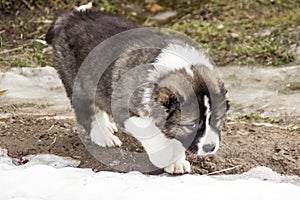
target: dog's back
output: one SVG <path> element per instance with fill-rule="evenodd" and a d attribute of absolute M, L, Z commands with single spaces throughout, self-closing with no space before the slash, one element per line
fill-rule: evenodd
<path fill-rule="evenodd" d="M 71 99 L 74 80 L 76 74 L 82 63 L 91 50 L 107 38 L 119 33 L 130 29 L 137 28 L 137 26 L 128 20 L 115 16 L 100 12 L 95 12 L 89 11 L 85 12 L 77 11 L 63 14 L 56 18 L 49 29 L 46 35 L 46 42 L 52 45 L 54 50 L 54 64 L 65 86 L 67 94 Z"/>

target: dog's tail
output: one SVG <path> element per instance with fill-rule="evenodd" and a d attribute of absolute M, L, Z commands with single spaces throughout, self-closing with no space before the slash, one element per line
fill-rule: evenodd
<path fill-rule="evenodd" d="M 55 21 L 54 21 L 48 30 L 48 32 L 46 34 L 45 39 L 48 44 L 51 45 L 54 37 L 55 33 L 54 27 Z"/>
<path fill-rule="evenodd" d="M 53 43 L 53 39 L 55 38 L 57 33 L 60 31 L 67 19 L 70 15 L 65 13 L 57 17 L 53 22 L 48 30 L 48 31 L 45 38 L 46 42 L 51 45 Z M 82 5 L 76 8 L 75 7 L 75 12 L 84 12 L 92 8 L 92 2 L 87 3 L 89 4 Z"/>

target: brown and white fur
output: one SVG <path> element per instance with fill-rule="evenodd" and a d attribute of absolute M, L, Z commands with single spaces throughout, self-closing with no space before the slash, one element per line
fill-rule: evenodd
<path fill-rule="evenodd" d="M 75 78 L 84 60 L 92 49 L 105 40 L 121 32 L 138 28 L 135 24 L 121 18 L 100 12 L 88 12 L 74 11 L 60 16 L 54 21 L 46 36 L 46 41 L 54 47 L 54 63 L 66 90 L 68 96 L 71 100 L 78 121 L 90 135 L 92 141 L 101 147 L 111 147 L 123 145 L 120 139 L 114 134 L 121 127 L 140 141 L 148 154 L 151 161 L 155 166 L 162 168 L 169 173 L 188 173 L 191 169 L 190 164 L 185 157 L 185 150 L 189 151 L 200 156 L 204 156 L 215 153 L 218 149 L 220 144 L 220 133 L 223 126 L 228 105 L 225 89 L 223 83 L 215 74 L 215 68 L 211 61 L 201 49 L 182 40 L 174 38 L 171 42 L 164 43 L 153 39 L 153 43 L 163 44 L 161 49 L 147 48 L 141 50 L 126 52 L 122 55 L 108 67 L 97 85 L 97 92 L 94 100 L 85 95 L 90 89 L 87 83 L 82 90 L 82 97 L 76 102 L 72 101 Z M 139 65 L 145 65 L 146 70 L 141 71 L 138 79 L 144 79 L 149 82 L 140 87 L 131 95 L 128 107 L 130 116 L 120 114 L 115 120 L 111 107 L 113 94 L 117 84 L 125 73 Z M 124 83 L 120 93 L 130 92 L 128 88 L 134 87 L 137 83 L 136 77 L 129 78 Z M 82 78 L 82 82 L 89 82 L 88 76 Z M 107 56 L 109 52 L 102 52 L 100 56 Z"/>

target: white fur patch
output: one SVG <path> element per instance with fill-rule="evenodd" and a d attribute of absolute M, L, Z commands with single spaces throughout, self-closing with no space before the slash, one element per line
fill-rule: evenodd
<path fill-rule="evenodd" d="M 211 127 L 209 121 L 211 113 L 209 101 L 209 99 L 205 94 L 204 99 L 204 104 L 207 109 L 205 114 L 206 116 L 206 127 L 205 132 L 203 136 L 198 144 L 198 147 L 199 149 L 197 154 L 200 156 L 204 156 L 206 155 L 215 153 L 218 150 L 219 146 L 219 136 Z M 207 144 L 211 144 L 215 145 L 215 148 L 213 152 L 205 152 L 202 147 Z"/>
<path fill-rule="evenodd" d="M 157 58 L 154 64 L 155 67 L 159 75 L 163 75 L 171 71 L 172 71 L 180 69 L 185 69 L 187 73 L 191 76 L 193 76 L 193 73 L 190 66 L 198 64 L 205 66 L 211 70 L 214 68 L 209 59 L 205 54 L 204 52 L 198 50 L 191 46 L 187 45 L 183 46 L 175 44 L 171 44 L 166 47 L 167 48 L 162 49 L 162 51 Z"/>
<path fill-rule="evenodd" d="M 187 45 L 170 44 L 166 48 L 162 49 L 162 51 L 158 56 L 156 60 L 153 65 L 156 69 L 149 72 L 148 81 L 151 82 L 156 83 L 159 78 L 160 77 L 169 73 L 176 70 L 184 69 L 189 76 L 193 77 L 193 72 L 191 69 L 192 65 L 202 65 L 207 67 L 209 69 L 213 71 L 214 67 L 206 55 L 204 51 L 197 50 L 195 47 Z M 143 104 L 146 105 L 150 100 L 152 93 L 152 89 L 146 89 L 143 95 Z M 145 108 L 148 110 L 150 108 Z"/>
<path fill-rule="evenodd" d="M 94 121 L 92 123 L 92 127 L 90 133 L 91 140 L 98 145 L 102 147 L 106 147 L 121 146 L 122 142 L 120 140 L 117 136 L 113 135 L 113 133 L 118 131 L 117 127 L 115 123 L 110 121 L 107 113 L 101 110 L 97 110 Z"/>
<path fill-rule="evenodd" d="M 144 119 L 139 117 L 131 117 L 125 121 L 124 125 L 126 130 L 127 131 L 138 140 L 141 142 L 146 151 L 149 156 L 150 161 L 156 166 L 160 168 L 164 168 L 170 166 L 177 166 L 173 170 L 189 172 L 189 169 L 188 165 L 185 161 L 185 150 L 181 143 L 174 139 L 170 139 L 165 136 L 155 124 L 152 120 L 148 119 Z M 173 173 L 171 169 L 170 167 L 169 173 Z M 182 168 L 179 170 L 176 168 Z"/>
<path fill-rule="evenodd" d="M 89 3 L 82 5 L 76 8 L 77 11 L 84 12 L 87 10 L 92 8 L 92 2 L 89 2 Z"/>
<path fill-rule="evenodd" d="M 209 120 L 211 113 L 209 101 L 209 99 L 205 94 L 204 97 L 204 104 L 207 109 L 206 110 L 206 114 L 205 112 L 206 118 L 206 123 L 210 124 L 209 123 Z"/>

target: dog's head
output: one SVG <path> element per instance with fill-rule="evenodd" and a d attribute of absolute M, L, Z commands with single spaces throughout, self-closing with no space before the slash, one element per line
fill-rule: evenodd
<path fill-rule="evenodd" d="M 188 71 L 184 69 L 175 70 L 160 77 L 154 87 L 148 106 L 150 110 L 149 114 L 164 135 L 169 138 L 173 138 L 181 142 L 185 149 L 199 156 L 203 156 L 215 153 L 219 147 L 221 136 L 220 134 L 224 124 L 226 112 L 229 107 L 228 101 L 226 97 L 226 91 L 222 81 L 214 75 L 215 71 L 208 68 L 202 65 L 195 65 L 190 67 Z"/>
<path fill-rule="evenodd" d="M 180 141 L 187 150 L 200 156 L 203 156 L 214 153 L 218 150 L 220 141 L 220 133 L 224 123 L 226 111 L 228 110 L 228 102 L 226 98 L 226 91 L 224 88 L 223 83 L 214 76 L 210 70 L 202 66 L 193 66 L 191 69 L 193 73 L 192 77 L 184 70 L 179 70 L 160 78 L 158 84 L 156 84 L 153 98 L 156 102 L 151 113 L 153 119 L 158 119 L 157 124 L 165 135 L 170 138 L 174 138 Z"/>

